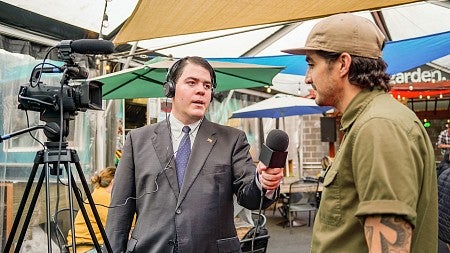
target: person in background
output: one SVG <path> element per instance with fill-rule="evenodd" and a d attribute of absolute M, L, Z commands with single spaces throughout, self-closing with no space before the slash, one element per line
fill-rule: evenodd
<path fill-rule="evenodd" d="M 444 158 L 441 162 L 442 166 L 438 172 L 438 192 L 439 214 L 439 234 L 440 244 L 439 253 L 450 252 L 450 197 L 450 153 L 448 152 L 444 154 Z"/>
<path fill-rule="evenodd" d="M 110 209 L 106 229 L 107 236 L 114 252 L 157 253 L 188 252 L 240 252 L 240 245 L 234 224 L 233 195 L 236 195 L 238 204 L 251 210 L 268 207 L 277 199 L 281 180 L 283 176 L 282 168 L 268 168 L 262 163 L 255 165 L 249 152 L 250 146 L 244 132 L 238 129 L 213 123 L 205 118 L 205 114 L 210 104 L 216 83 L 214 69 L 204 58 L 192 56 L 183 58 L 175 62 L 168 72 L 164 86 L 165 95 L 172 99 L 172 107 L 170 115 L 163 121 L 132 130 L 127 134 L 112 193 L 111 205 L 121 207 Z M 137 214 L 135 227 L 129 239 L 130 228 L 134 214 Z"/>
<path fill-rule="evenodd" d="M 437 177 L 439 177 L 441 173 L 447 169 L 450 169 L 450 152 L 446 152 L 445 154 L 444 152 L 443 158 L 439 164 L 438 164 L 436 168 L 437 172 Z"/>
<path fill-rule="evenodd" d="M 334 159 L 327 155 L 325 155 L 321 160 L 321 167 L 322 167 L 321 171 L 319 175 L 319 180 L 322 184 L 325 175 L 328 169 L 331 167 L 333 160 Z"/>
<path fill-rule="evenodd" d="M 375 24 L 366 18 L 347 13 L 329 16 L 316 24 L 309 34 L 303 48 L 283 50 L 288 53 L 305 55 L 308 66 L 305 81 L 315 89 L 317 104 L 323 106 L 334 106 L 341 114 L 341 129 L 344 135 L 338 151 L 331 166 L 326 173 L 323 184 L 322 200 L 314 223 L 311 249 L 312 253 L 331 252 L 391 252 L 414 253 L 437 252 L 438 236 L 437 184 L 434 151 L 428 135 L 421 122 L 413 112 L 395 99 L 388 93 L 390 76 L 386 73 L 386 64 L 382 58 L 382 51 L 385 41 L 385 37 Z"/>
<path fill-rule="evenodd" d="M 111 199 L 111 195 L 116 169 L 115 167 L 106 167 L 94 175 L 91 180 L 94 187 L 93 191 L 91 194 L 103 226 L 107 225 L 106 224 L 108 213 L 108 209 Z M 81 211 L 78 211 L 74 221 L 75 231 L 76 252 L 83 253 L 85 252 L 92 253 L 96 252 L 92 238 L 89 232 Z M 103 238 L 101 234 L 89 203 L 85 202 L 84 206 L 86 210 L 91 224 L 95 233 L 96 238 L 101 246 L 103 243 Z M 70 229 L 67 237 L 68 245 L 72 245 L 72 234 Z"/>
<path fill-rule="evenodd" d="M 114 164 L 117 168 L 117 166 L 120 160 L 122 154 L 123 142 L 124 131 L 123 130 L 123 123 L 121 119 L 119 119 L 118 118 L 117 123 L 116 143 L 116 144 L 114 160 Z"/>
<path fill-rule="evenodd" d="M 450 123 L 446 123 L 448 124 L 445 124 L 445 129 L 442 131 L 440 133 L 438 137 L 437 147 L 441 149 L 441 153 L 443 156 L 446 152 L 449 153 L 450 153 Z"/>

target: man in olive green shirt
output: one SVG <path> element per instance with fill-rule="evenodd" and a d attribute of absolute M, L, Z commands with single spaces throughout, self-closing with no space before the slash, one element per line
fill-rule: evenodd
<path fill-rule="evenodd" d="M 341 127 L 344 136 L 332 165 L 325 174 L 321 204 L 314 225 L 311 252 L 391 252 L 414 253 L 437 252 L 437 192 L 434 151 L 431 142 L 420 121 L 412 111 L 389 95 L 389 76 L 385 73 L 386 65 L 381 56 L 384 43 L 384 36 L 372 22 L 364 18 L 350 14 L 337 14 L 324 19 L 313 28 L 307 39 L 305 47 L 284 51 L 293 54 L 305 54 L 309 67 L 304 81 L 313 85 L 316 93 L 316 102 L 320 105 L 334 106 L 342 114 Z"/>

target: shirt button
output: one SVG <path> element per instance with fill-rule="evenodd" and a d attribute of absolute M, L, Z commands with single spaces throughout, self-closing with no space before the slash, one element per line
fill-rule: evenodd
<path fill-rule="evenodd" d="M 181 209 L 177 209 L 176 212 L 176 214 L 181 214 L 182 212 L 182 210 Z"/>
<path fill-rule="evenodd" d="M 170 246 L 172 246 L 176 243 L 172 240 L 169 240 L 168 245 Z"/>

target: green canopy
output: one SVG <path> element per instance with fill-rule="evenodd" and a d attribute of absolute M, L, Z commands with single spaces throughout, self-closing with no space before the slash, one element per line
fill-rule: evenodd
<path fill-rule="evenodd" d="M 163 88 L 163 84 L 165 81 L 167 71 L 176 60 L 162 57 L 157 57 L 142 66 L 128 69 L 94 78 L 90 80 L 97 80 L 103 83 L 102 90 L 103 99 L 120 99 L 143 98 L 151 98 L 164 97 Z M 238 89 L 260 87 L 272 85 L 272 79 L 285 67 L 279 66 L 273 66 L 249 64 L 208 61 L 216 71 L 217 87 L 216 92 Z"/>

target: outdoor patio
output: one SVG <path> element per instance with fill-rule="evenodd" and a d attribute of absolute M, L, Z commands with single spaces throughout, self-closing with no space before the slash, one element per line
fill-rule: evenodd
<path fill-rule="evenodd" d="M 274 215 L 272 207 L 271 207 L 266 210 L 265 214 L 267 218 L 267 223 L 266 227 L 270 236 L 268 246 L 267 253 L 307 253 L 309 252 L 312 233 L 312 224 L 310 228 L 307 225 L 299 227 L 293 227 L 291 234 L 289 227 L 285 227 L 285 228 L 281 225 L 285 220 L 277 210 Z M 299 212 L 298 218 L 308 220 L 308 212 Z"/>

